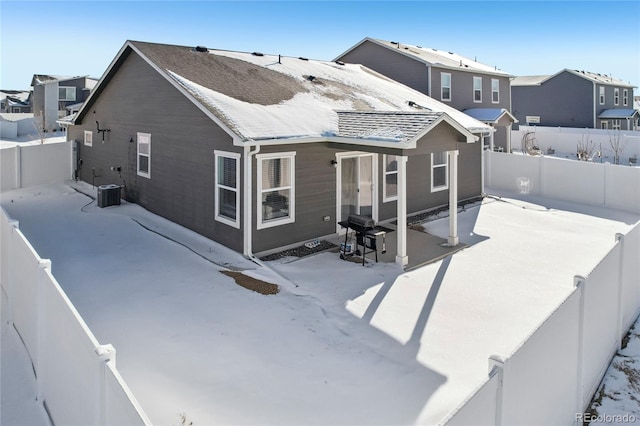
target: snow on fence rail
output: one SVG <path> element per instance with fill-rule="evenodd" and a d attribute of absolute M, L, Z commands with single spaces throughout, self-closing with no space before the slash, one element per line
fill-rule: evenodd
<path fill-rule="evenodd" d="M 18 223 L 9 219 L 5 211 L 0 209 L 1 250 L 0 255 L 0 283 L 7 300 L 7 316 L 20 336 L 30 357 L 36 377 L 36 400 L 44 405 L 54 424 L 88 424 L 103 425 L 112 424 L 147 425 L 151 423 L 115 368 L 115 351 L 111 345 L 100 345 L 51 273 L 51 262 L 40 258 L 18 227 Z"/>
<path fill-rule="evenodd" d="M 475 393 L 448 416 L 444 421 L 447 426 L 473 424 L 479 425 L 500 424 L 582 424 L 582 414 L 586 410 L 626 332 L 640 312 L 640 264 L 636 261 L 640 256 L 640 222 L 626 235 L 617 234 L 610 251 L 586 277 L 578 276 L 574 278 L 575 289 L 534 332 L 509 356 L 494 355 L 489 360 L 489 374 L 487 379 Z"/>
<path fill-rule="evenodd" d="M 528 126 L 521 125 L 518 130 L 513 130 L 511 134 L 512 146 L 514 150 L 520 150 L 521 142 L 524 135 L 530 132 L 535 139 L 535 144 L 545 154 L 550 147 L 558 154 L 568 155 L 576 158 L 578 145 L 585 146 L 595 151 L 601 151 L 603 161 L 613 162 L 615 153 L 614 146 L 620 155 L 620 164 L 628 165 L 630 158 L 640 159 L 640 131 L 603 129 L 554 127 Z M 635 164 L 640 165 L 640 161 Z"/>
<path fill-rule="evenodd" d="M 71 179 L 72 162 L 71 142 L 56 142 L 43 144 L 20 146 L 21 145 L 0 149 L 0 192 L 54 182 L 59 182 Z"/>
<path fill-rule="evenodd" d="M 490 188 L 540 196 L 591 205 L 595 205 L 618 209 L 640 214 L 640 167 L 634 167 L 578 161 L 542 156 L 515 155 L 485 151 L 486 186 Z"/>

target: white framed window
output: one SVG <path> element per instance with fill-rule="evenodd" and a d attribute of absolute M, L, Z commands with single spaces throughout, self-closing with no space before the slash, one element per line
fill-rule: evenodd
<path fill-rule="evenodd" d="M 608 121 L 601 121 L 601 129 L 608 129 Z"/>
<path fill-rule="evenodd" d="M 628 89 L 623 89 L 623 106 L 628 106 Z"/>
<path fill-rule="evenodd" d="M 474 102 L 482 102 L 482 77 L 473 76 L 473 98 Z"/>
<path fill-rule="evenodd" d="M 295 218 L 295 152 L 263 154 L 256 155 L 257 163 L 257 189 L 258 193 L 257 218 L 257 229 L 262 229 L 294 222 Z"/>
<path fill-rule="evenodd" d="M 92 146 L 92 135 L 93 135 L 92 131 L 85 130 L 84 133 L 84 145 L 88 146 Z"/>
<path fill-rule="evenodd" d="M 151 161 L 150 163 L 151 153 L 151 135 L 147 133 L 137 133 L 137 174 L 143 177 L 150 178 L 150 169 Z"/>
<path fill-rule="evenodd" d="M 604 86 L 600 86 L 599 89 L 599 101 L 600 105 L 604 105 L 605 103 L 605 88 Z"/>
<path fill-rule="evenodd" d="M 499 80 L 497 79 L 492 79 L 491 81 L 492 95 L 492 103 L 499 103 Z"/>
<path fill-rule="evenodd" d="M 383 202 L 388 202 L 392 201 L 397 200 L 397 186 L 398 176 L 397 157 L 394 155 L 383 155 L 384 171 L 383 200 Z"/>
<path fill-rule="evenodd" d="M 60 86 L 62 87 L 58 87 L 58 94 L 59 92 L 58 100 L 61 101 L 75 101 L 76 99 L 76 87 L 68 87 Z"/>
<path fill-rule="evenodd" d="M 614 105 L 619 105 L 619 88 L 614 88 Z"/>
<path fill-rule="evenodd" d="M 215 220 L 221 222 L 239 229 L 240 225 L 239 215 L 240 209 L 240 196 L 239 192 L 240 176 L 240 154 L 216 150 L 214 151 L 215 169 L 215 192 L 214 196 L 215 204 Z"/>
<path fill-rule="evenodd" d="M 451 74 L 449 73 L 441 73 L 441 100 L 444 101 L 450 101 L 451 99 Z"/>
<path fill-rule="evenodd" d="M 614 130 L 620 130 L 621 128 L 620 119 L 612 119 L 612 124 L 611 128 Z"/>
<path fill-rule="evenodd" d="M 448 189 L 448 157 L 447 152 L 437 152 L 435 153 L 431 153 L 431 192 L 436 192 Z"/>

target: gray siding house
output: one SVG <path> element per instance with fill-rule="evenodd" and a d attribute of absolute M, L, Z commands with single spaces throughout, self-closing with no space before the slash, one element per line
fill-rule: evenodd
<path fill-rule="evenodd" d="M 511 84 L 512 90 L 513 113 L 521 124 L 583 128 L 593 128 L 631 130 L 637 130 L 639 114 L 633 103 L 635 87 L 622 81 L 606 75 L 583 71 L 565 69 L 553 75 L 531 76 L 520 76 L 513 79 Z"/>
<path fill-rule="evenodd" d="M 32 77 L 31 85 L 33 89 L 33 100 L 32 105 L 34 116 L 39 117 L 44 130 L 48 131 L 52 131 L 58 128 L 57 121 L 60 118 L 68 114 L 67 106 L 84 102 L 97 82 L 97 79 L 86 76 L 69 77 L 64 76 L 41 75 L 37 74 Z"/>
<path fill-rule="evenodd" d="M 398 218 L 397 262 L 406 265 L 406 214 L 423 211 L 482 194 L 482 149 L 477 136 L 490 130 L 486 125 L 401 84 L 384 78 L 363 66 L 262 54 L 126 41 L 69 127 L 68 138 L 76 143 L 79 179 L 96 185 L 121 184 L 124 198 L 250 257 L 264 254 L 340 232 L 339 222 L 352 213 L 370 216 L 378 223 Z M 451 244 L 457 244 L 457 235 L 450 235 Z"/>
<path fill-rule="evenodd" d="M 511 102 L 510 83 L 511 75 L 498 69 L 451 52 L 391 41 L 369 38 L 365 38 L 335 59 L 345 62 L 362 64 L 386 76 L 404 84 L 477 119 L 491 126 L 495 130 L 492 142 L 498 147 L 509 152 L 511 148 L 510 138 L 512 125 L 516 120 L 511 114 Z"/>

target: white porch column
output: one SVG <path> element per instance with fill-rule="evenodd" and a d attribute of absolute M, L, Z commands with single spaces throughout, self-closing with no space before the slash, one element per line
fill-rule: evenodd
<path fill-rule="evenodd" d="M 397 248 L 396 263 L 404 266 L 408 264 L 407 247 L 407 214 L 406 191 L 406 184 L 407 180 L 406 175 L 406 164 L 409 157 L 403 156 L 397 156 L 397 211 Z"/>
<path fill-rule="evenodd" d="M 449 231 L 448 244 L 454 246 L 458 244 L 459 240 L 457 226 L 457 209 L 458 187 L 457 171 L 458 167 L 458 158 L 459 150 L 454 150 L 452 151 L 448 151 L 449 173 Z"/>

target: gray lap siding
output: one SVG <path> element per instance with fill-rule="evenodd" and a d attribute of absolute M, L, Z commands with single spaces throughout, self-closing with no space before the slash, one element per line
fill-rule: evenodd
<path fill-rule="evenodd" d="M 238 251 L 242 251 L 242 234 L 240 230 L 214 220 L 214 149 L 242 153 L 241 148 L 232 146 L 232 138 L 136 54 L 130 54 L 80 123 L 69 130 L 69 138 L 80 142 L 80 157 L 83 163 L 78 177 L 82 180 L 97 185 L 114 183 L 124 185 L 123 198 Z M 150 179 L 137 175 L 137 132 L 151 134 Z M 83 145 L 83 130 L 93 131 L 93 147 Z M 96 131 L 96 120 L 100 122 L 100 127 L 110 129 L 102 143 L 102 137 Z M 121 174 L 111 170 L 111 166 L 121 166 Z M 241 171 L 240 191 L 243 186 Z M 241 219 L 242 206 L 237 216 Z M 237 165 L 242 168 L 242 161 Z"/>

